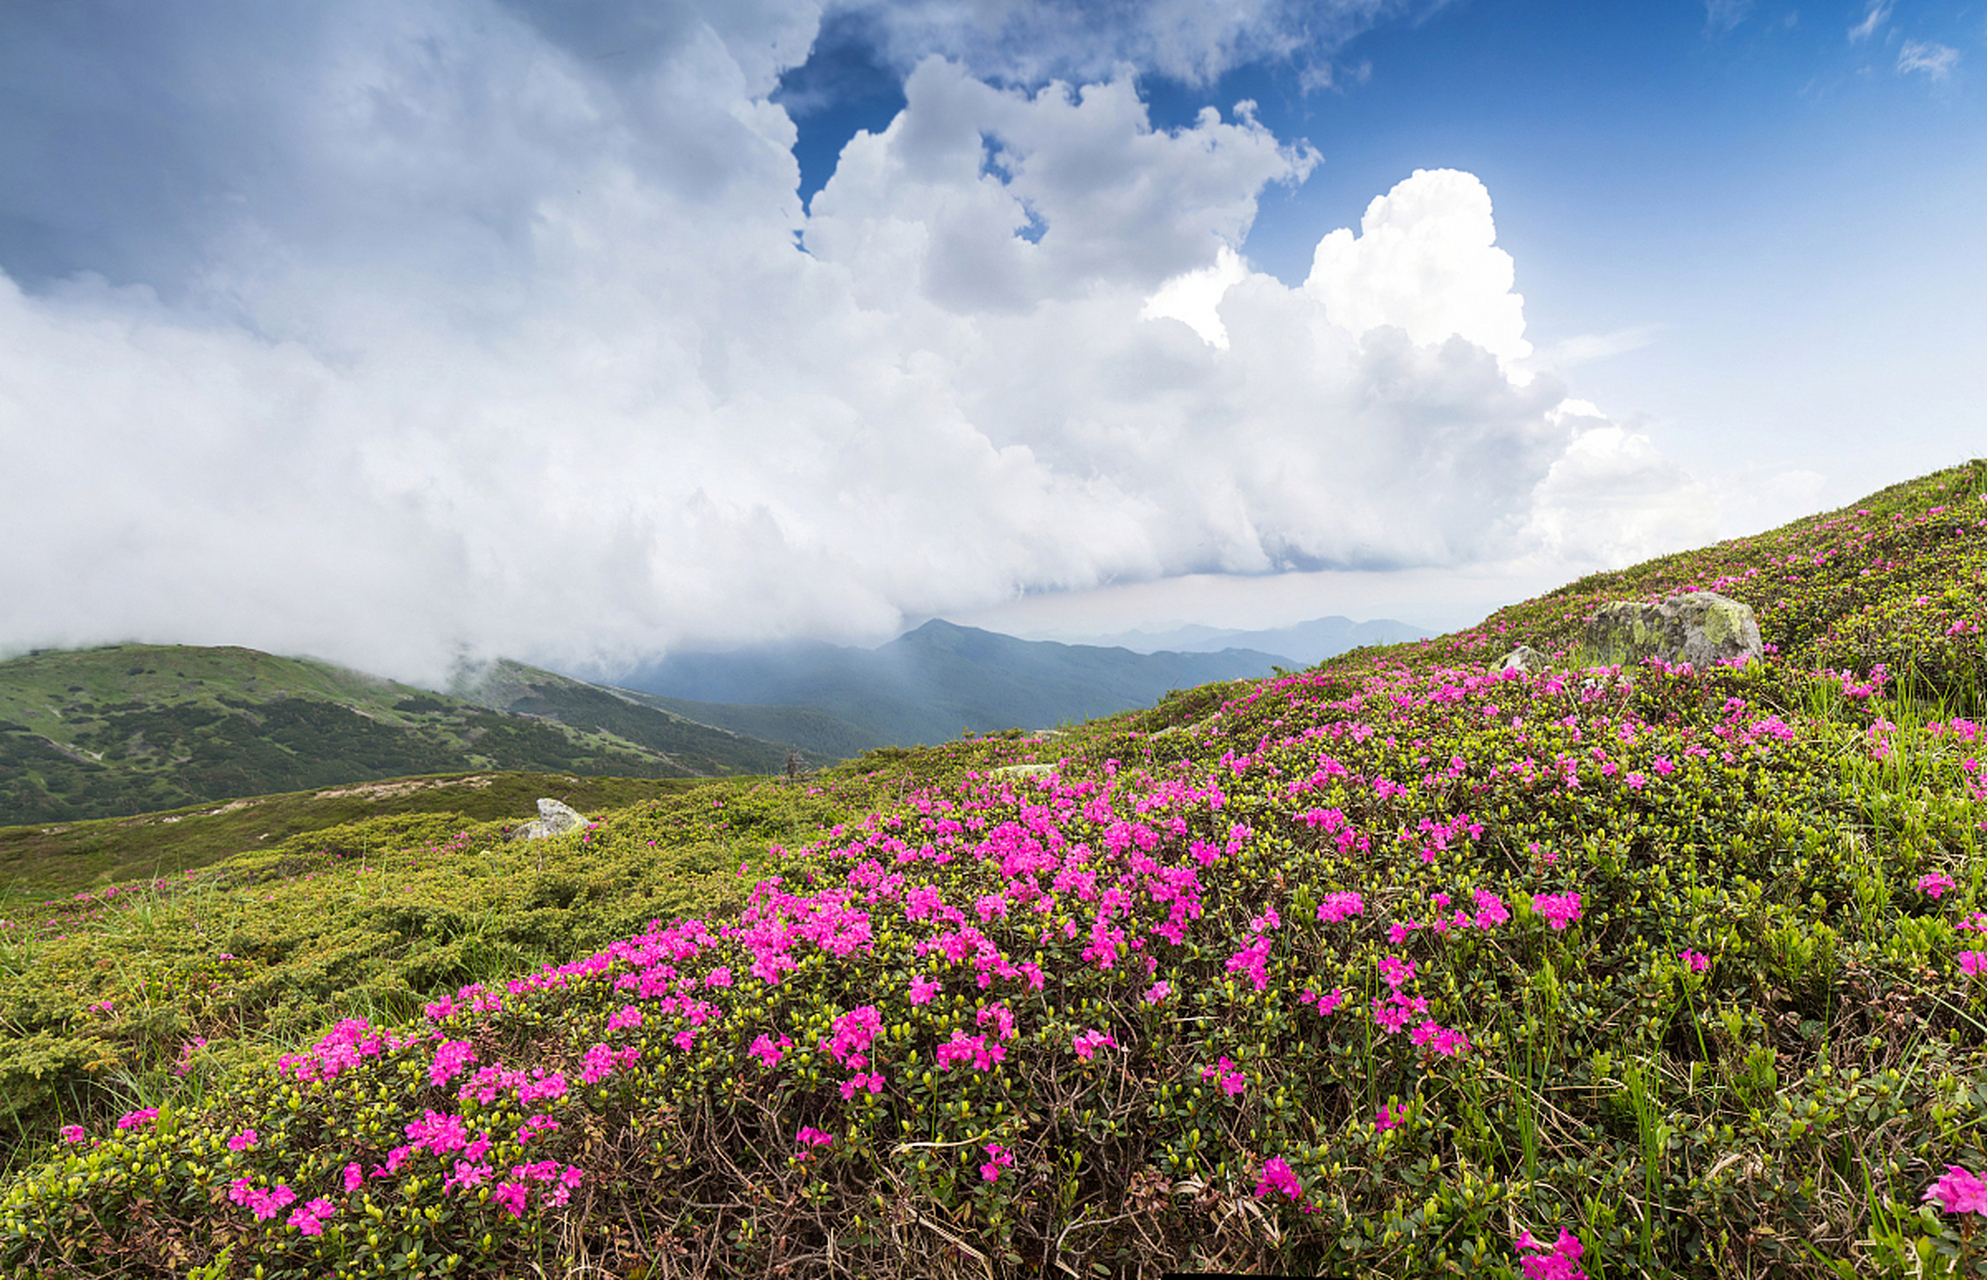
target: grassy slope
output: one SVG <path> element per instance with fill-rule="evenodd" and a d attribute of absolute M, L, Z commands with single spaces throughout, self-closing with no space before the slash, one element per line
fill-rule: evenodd
<path fill-rule="evenodd" d="M 282 658 L 238 648 L 121 645 L 83 651 L 42 652 L 0 664 L 0 823 L 45 823 L 173 809 L 206 802 L 409 775 L 476 770 L 532 771 L 658 778 L 769 771 L 784 759 L 784 749 L 630 704 L 546 673 L 531 715 L 512 714 L 304 659 Z"/>
<path fill-rule="evenodd" d="M 1355 653 L 1298 676 L 1195 689 L 1047 742 L 999 738 L 870 755 L 813 783 L 704 787 L 605 817 L 594 832 L 553 846 L 503 845 L 488 830 L 414 831 L 405 852 L 313 857 L 306 845 L 235 860 L 176 887 L 105 896 L 13 936 L 0 1012 L 17 1034 L 0 1066 L 24 1144 L 0 1214 L 0 1259 L 23 1274 L 251 1274 L 479 1274 L 935 1274 L 1144 1273 L 1191 1268 L 1387 1275 L 1516 1274 L 1518 1230 L 1577 1232 L 1589 1276 L 1937 1274 L 1971 1239 L 1919 1199 L 1946 1164 L 1987 1162 L 1987 1001 L 1956 962 L 1987 899 L 1980 720 L 1987 465 L 1975 462 L 1772 533 L 1580 581 L 1450 638 Z M 1517 641 L 1564 652 L 1595 603 L 1710 587 L 1752 602 L 1775 658 L 1748 672 L 1487 680 L 1483 669 Z M 385 1026 L 464 980 L 492 983 L 501 1007 L 438 1007 L 398 1046 L 367 1041 L 337 1080 L 309 1082 L 267 1066 L 270 1051 L 353 1013 Z M 811 920 L 777 986 L 761 981 L 745 941 L 674 929 L 532 979 L 529 965 L 586 956 L 651 917 L 737 920 L 746 888 L 772 870 L 753 913 L 766 937 Z M 565 1096 L 523 1105 L 513 1083 L 474 1103 L 431 1081 L 442 1038 L 509 1069 L 564 1072 Z M 435 1108 L 491 1133 L 490 1174 L 423 1150 L 367 1176 Z M 325 1198 L 322 1235 L 300 1235 L 288 1208 L 263 1222 L 225 1193 L 238 1177 Z M 1471 1047 L 1454 1057 L 1377 1026 L 1395 984 Z M 926 884 L 997 951 L 928 913 Z M 592 1045 L 639 1052 L 581 1083 Z M 1457 906 L 1479 910 L 1485 928 L 1426 928 Z M 512 1131 L 541 1111 L 561 1122 L 521 1148 Z M 166 1112 L 120 1133 L 109 1119 L 140 1103 Z M 577 1169 L 569 1199 L 525 1168 Z M 86 1126 L 81 1146 L 42 1145 L 63 1120 Z M 846 1085 L 866 1047 L 882 1080 Z M 1302 998 L 1337 990 L 1348 998 L 1328 1014 Z M 864 1046 L 860 1009 L 876 1008 L 880 1037 Z M 988 771 L 1056 761 L 1047 778 Z M 960 1064 L 940 1048 L 982 1035 Z"/>
<path fill-rule="evenodd" d="M 317 790 L 254 797 L 135 816 L 36 826 L 0 827 L 0 918 L 17 919 L 54 899 L 119 882 L 179 875 L 241 853 L 280 846 L 294 838 L 375 818 L 423 815 L 462 825 L 530 820 L 538 797 L 556 798 L 588 814 L 622 807 L 696 786 L 698 780 L 602 778 L 566 774 L 482 772 L 361 782 Z"/>

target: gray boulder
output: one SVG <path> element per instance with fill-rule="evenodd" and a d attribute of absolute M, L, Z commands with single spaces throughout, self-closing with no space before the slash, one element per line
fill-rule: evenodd
<path fill-rule="evenodd" d="M 542 839 L 566 834 L 572 831 L 585 829 L 589 822 L 584 816 L 558 800 L 541 797 L 537 802 L 540 817 L 510 832 L 510 839 Z"/>
<path fill-rule="evenodd" d="M 1764 653 L 1756 619 L 1749 605 L 1712 592 L 1693 592 L 1657 603 L 1615 602 L 1602 606 L 1587 626 L 1583 639 L 1594 663 L 1611 666 L 1632 665 L 1652 655 L 1671 663 L 1688 663 L 1697 671 L 1734 659 L 1763 661 Z"/>
<path fill-rule="evenodd" d="M 1499 672 L 1509 671 L 1515 669 L 1531 674 L 1541 673 L 1548 669 L 1548 663 L 1545 655 L 1527 645 L 1520 644 L 1500 661 L 1494 669 Z"/>

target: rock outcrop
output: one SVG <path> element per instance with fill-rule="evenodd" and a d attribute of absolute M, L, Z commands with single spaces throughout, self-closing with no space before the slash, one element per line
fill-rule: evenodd
<path fill-rule="evenodd" d="M 584 816 L 558 800 L 541 797 L 537 802 L 540 817 L 513 830 L 510 834 L 509 839 L 539 839 L 563 835 L 575 830 L 585 829 L 589 822 Z"/>
<path fill-rule="evenodd" d="M 1494 669 L 1499 672 L 1517 669 L 1532 674 L 1542 673 L 1549 668 L 1546 656 L 1526 645 L 1520 644 L 1502 659 Z"/>
<path fill-rule="evenodd" d="M 1628 667 L 1652 655 L 1672 664 L 1688 663 L 1698 671 L 1732 659 L 1763 660 L 1764 653 L 1754 611 L 1746 604 L 1712 592 L 1692 592 L 1657 603 L 1617 602 L 1604 605 L 1588 624 L 1583 639 L 1593 663 Z"/>

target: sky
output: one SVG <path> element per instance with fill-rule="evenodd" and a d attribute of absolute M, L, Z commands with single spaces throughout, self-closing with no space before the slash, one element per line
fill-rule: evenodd
<path fill-rule="evenodd" d="M 800 638 L 873 645 L 933 617 L 1052 640 L 1186 624 L 1262 629 L 1335 613 L 1449 630 L 1586 573 L 1743 535 L 1987 453 L 1986 5 L 1888 0 L 1610 4 L 1540 0 L 1102 0 L 664 0 L 13 0 L 0 21 L 0 652 L 121 641 L 246 645 L 433 683 L 460 657 L 508 656 L 601 676 L 671 652 Z"/>

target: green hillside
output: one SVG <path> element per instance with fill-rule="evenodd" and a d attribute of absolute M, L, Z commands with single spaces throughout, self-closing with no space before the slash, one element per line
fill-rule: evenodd
<path fill-rule="evenodd" d="M 1143 1277 L 1178 1271 L 1378 1277 L 1950 1277 L 1987 1274 L 1971 1191 L 1987 1168 L 1987 654 L 1987 461 L 1973 461 L 1769 533 L 1581 580 L 1448 637 L 1347 653 L 1308 671 L 1200 687 L 1042 739 L 1012 733 L 868 754 L 810 777 L 708 781 L 601 814 L 587 832 L 543 843 L 395 818 L 304 836 L 182 875 L 25 910 L 0 931 L 0 1091 L 14 1123 L 0 1202 L 0 1274 L 23 1277 L 612 1276 Z M 1702 587 L 1752 603 L 1769 655 L 1743 668 L 1584 667 L 1580 628 L 1600 604 Z M 1556 655 L 1549 673 L 1492 671 L 1519 641 Z"/>
<path fill-rule="evenodd" d="M 237 854 L 283 847 L 294 838 L 316 834 L 377 820 L 418 819 L 455 830 L 469 825 L 520 823 L 535 817 L 538 797 L 555 798 L 585 813 L 617 809 L 700 785 L 697 779 L 635 779 L 539 773 L 478 772 L 351 783 L 324 789 L 253 797 L 129 817 L 0 828 L 0 918 L 15 919 L 53 900 L 117 883 L 181 875 Z M 394 827 L 367 827 L 377 845 L 396 849 Z"/>
<path fill-rule="evenodd" d="M 514 668 L 544 686 L 511 709 L 443 695 L 306 659 L 278 657 L 246 649 L 126 644 L 81 651 L 41 651 L 0 664 L 0 824 L 49 823 L 168 810 L 210 802 L 404 776 L 473 771 L 527 771 L 652 778 L 774 772 L 784 763 L 786 748 L 684 720 L 530 668 Z"/>

